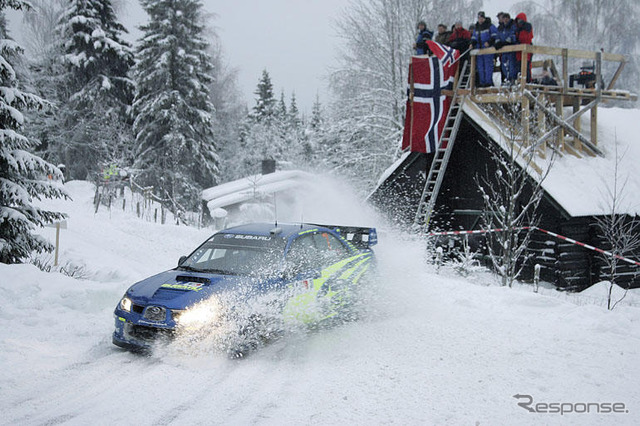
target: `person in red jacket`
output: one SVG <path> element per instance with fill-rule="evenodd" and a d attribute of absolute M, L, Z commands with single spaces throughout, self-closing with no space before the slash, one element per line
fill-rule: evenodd
<path fill-rule="evenodd" d="M 471 38 L 471 32 L 465 29 L 462 24 L 462 21 L 457 21 L 454 26 L 454 28 L 448 40 L 447 44 L 451 47 L 460 51 L 462 55 L 460 62 L 459 69 L 462 70 L 464 63 L 468 60 L 469 56 L 468 50 L 470 46 Z"/>
<path fill-rule="evenodd" d="M 526 13 L 519 13 L 516 17 L 516 36 L 517 44 L 532 44 L 533 34 L 532 26 L 527 20 Z M 531 82 L 531 66 L 532 54 L 528 54 L 528 59 L 527 82 Z M 517 71 L 521 71 L 522 52 L 516 52 Z"/>

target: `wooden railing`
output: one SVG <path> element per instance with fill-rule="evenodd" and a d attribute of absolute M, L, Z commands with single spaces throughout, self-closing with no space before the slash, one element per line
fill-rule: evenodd
<path fill-rule="evenodd" d="M 521 115 L 522 143 L 544 147 L 549 139 L 554 136 L 556 147 L 573 154 L 603 155 L 597 144 L 597 105 L 604 100 L 637 100 L 637 94 L 613 89 L 628 59 L 623 55 L 597 51 L 590 51 L 553 47 L 522 44 L 507 46 L 497 50 L 493 47 L 471 50 L 470 100 L 477 104 L 498 103 L 516 103 L 520 105 Z M 500 54 L 509 52 L 522 52 L 522 57 L 517 84 L 503 87 L 477 88 L 476 83 L 476 65 L 478 56 Z M 570 87 L 570 77 L 569 68 L 571 59 L 593 60 L 595 78 L 593 87 L 577 88 Z M 553 85 L 534 84 L 527 81 L 527 71 L 529 67 L 529 54 L 540 55 L 548 59 L 532 61 L 532 65 L 548 70 L 557 84 Z M 552 130 L 532 141 L 531 122 L 540 121 L 539 117 L 530 117 L 532 106 L 536 106 L 553 126 Z M 619 63 L 605 89 L 602 71 L 603 61 Z M 591 127 L 589 137 L 581 133 L 580 118 L 588 110 L 591 114 Z M 573 109 L 573 114 L 565 116 L 563 108 L 570 105 Z M 565 145 L 565 135 L 569 135 L 572 139 L 571 145 Z M 556 61 L 547 57 L 559 57 L 560 68 L 556 67 Z"/>

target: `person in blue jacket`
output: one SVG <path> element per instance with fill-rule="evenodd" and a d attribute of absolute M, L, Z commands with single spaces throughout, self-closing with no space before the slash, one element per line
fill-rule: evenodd
<path fill-rule="evenodd" d="M 476 22 L 474 31 L 471 39 L 472 47 L 480 49 L 489 47 L 494 44 L 496 38 L 497 30 L 495 26 L 491 23 L 491 19 L 486 17 L 484 12 L 478 12 L 478 21 Z M 480 87 L 489 87 L 493 85 L 492 74 L 493 76 L 494 58 L 493 54 L 477 55 L 477 69 Z"/>
<path fill-rule="evenodd" d="M 418 33 L 416 39 L 416 41 L 413 46 L 416 51 L 416 55 L 422 55 L 426 54 L 429 50 L 426 41 L 432 39 L 433 32 L 427 29 L 425 21 L 420 21 L 417 25 Z"/>
<path fill-rule="evenodd" d="M 505 46 L 516 44 L 516 25 L 509 13 L 503 12 L 499 16 L 500 23 L 497 29 L 496 40 L 494 44 L 495 49 L 498 50 Z M 515 52 L 501 53 L 501 66 L 503 75 L 505 82 L 512 83 L 516 80 L 518 73 L 516 57 Z"/>

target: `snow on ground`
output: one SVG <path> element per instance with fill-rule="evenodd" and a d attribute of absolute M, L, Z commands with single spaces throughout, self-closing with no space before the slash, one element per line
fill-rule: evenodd
<path fill-rule="evenodd" d="M 74 279 L 58 273 L 45 273 L 30 265 L 0 265 L 0 364 L 1 424 L 270 424 L 557 424 L 638 424 L 640 420 L 640 308 L 619 305 L 613 312 L 591 303 L 581 304 L 555 296 L 551 291 L 536 295 L 526 286 L 510 289 L 499 287 L 491 274 L 475 272 L 465 280 L 444 267 L 439 273 L 423 262 L 422 244 L 382 229 L 377 250 L 381 273 L 366 314 L 360 321 L 331 329 L 289 336 L 243 360 L 229 360 L 225 355 L 207 351 L 193 353 L 167 352 L 145 357 L 122 351 L 111 344 L 113 309 L 126 288 L 136 280 L 170 267 L 209 235 L 209 230 L 149 223 L 115 210 L 92 213 L 92 187 L 83 181 L 66 184 L 75 201 L 53 203 L 69 213 L 68 229 L 61 231 L 61 261 L 83 266 L 85 279 Z M 329 198 L 309 200 L 312 220 L 372 223 L 374 217 L 345 193 L 344 185 L 321 182 Z M 564 403 L 565 410 L 591 402 L 591 413 L 535 414 L 517 405 L 516 394 L 532 396 L 534 403 Z M 626 413 L 597 415 L 594 403 L 624 403 Z M 53 228 L 42 231 L 52 237 Z"/>

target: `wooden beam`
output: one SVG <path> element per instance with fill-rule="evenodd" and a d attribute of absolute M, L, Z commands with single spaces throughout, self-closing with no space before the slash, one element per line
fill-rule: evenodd
<path fill-rule="evenodd" d="M 563 87 L 563 94 L 567 93 L 569 81 L 568 70 L 568 49 L 562 49 L 561 55 L 562 57 L 562 67 L 563 75 L 562 73 Z"/>
<path fill-rule="evenodd" d="M 477 60 L 476 56 L 472 55 L 470 63 L 471 67 L 469 80 L 471 92 L 475 92 L 476 86 L 475 87 L 476 75 L 476 66 Z"/>
<path fill-rule="evenodd" d="M 524 44 L 525 48 L 522 53 L 521 68 L 520 73 L 521 71 L 521 77 L 520 82 L 521 86 L 521 90 L 523 90 L 527 83 L 528 58 L 526 46 L 528 46 Z"/>
<path fill-rule="evenodd" d="M 560 126 L 557 136 L 556 144 L 564 153 L 565 147 L 565 134 L 564 129 Z M 556 114 L 561 117 L 563 117 L 564 96 L 558 95 L 556 99 L 556 104 L 555 102 L 556 110 Z"/>
<path fill-rule="evenodd" d="M 595 69 L 596 76 L 596 100 L 600 100 L 602 96 L 602 88 L 603 84 L 602 73 L 602 52 L 596 52 L 596 71 Z"/>
<path fill-rule="evenodd" d="M 591 109 L 591 141 L 595 147 L 596 146 L 597 146 L 598 137 L 597 132 L 597 106 L 595 106 L 595 107 Z"/>
<path fill-rule="evenodd" d="M 562 118 L 555 114 L 550 110 L 540 103 L 529 91 L 525 91 L 524 93 L 526 97 L 534 102 L 544 109 L 547 115 L 548 115 L 558 124 L 562 126 L 567 132 L 576 137 L 593 152 L 603 157 L 602 151 L 589 140 L 586 138 Z"/>
<path fill-rule="evenodd" d="M 524 96 L 522 99 L 521 106 L 522 104 L 522 119 L 521 117 L 522 123 L 523 133 L 522 138 L 523 136 L 523 145 L 528 146 L 530 142 L 530 108 L 529 97 Z"/>
<path fill-rule="evenodd" d="M 581 97 L 573 97 L 573 113 L 574 117 L 580 109 Z M 572 120 L 575 129 L 579 134 L 581 131 L 581 118 L 582 117 L 578 116 Z M 574 136 L 573 143 L 576 149 L 581 152 L 583 149 L 579 139 Z M 571 120 L 567 120 L 565 121 L 570 122 Z"/>
<path fill-rule="evenodd" d="M 505 46 L 498 50 L 493 47 L 471 50 L 471 56 L 511 52 L 524 52 L 525 49 L 528 53 L 553 56 L 563 56 L 563 51 L 567 50 L 567 57 L 595 61 L 597 52 L 593 51 L 580 50 L 576 49 L 568 49 L 546 46 L 518 44 L 520 45 L 515 45 Z M 615 62 L 622 62 L 627 60 L 625 55 L 603 52 L 602 53 L 602 59 L 606 61 Z"/>
<path fill-rule="evenodd" d="M 614 86 L 614 85 L 626 64 L 626 60 L 622 62 L 621 62 L 616 71 L 609 84 L 606 89 L 607 90 L 612 90 Z"/>

